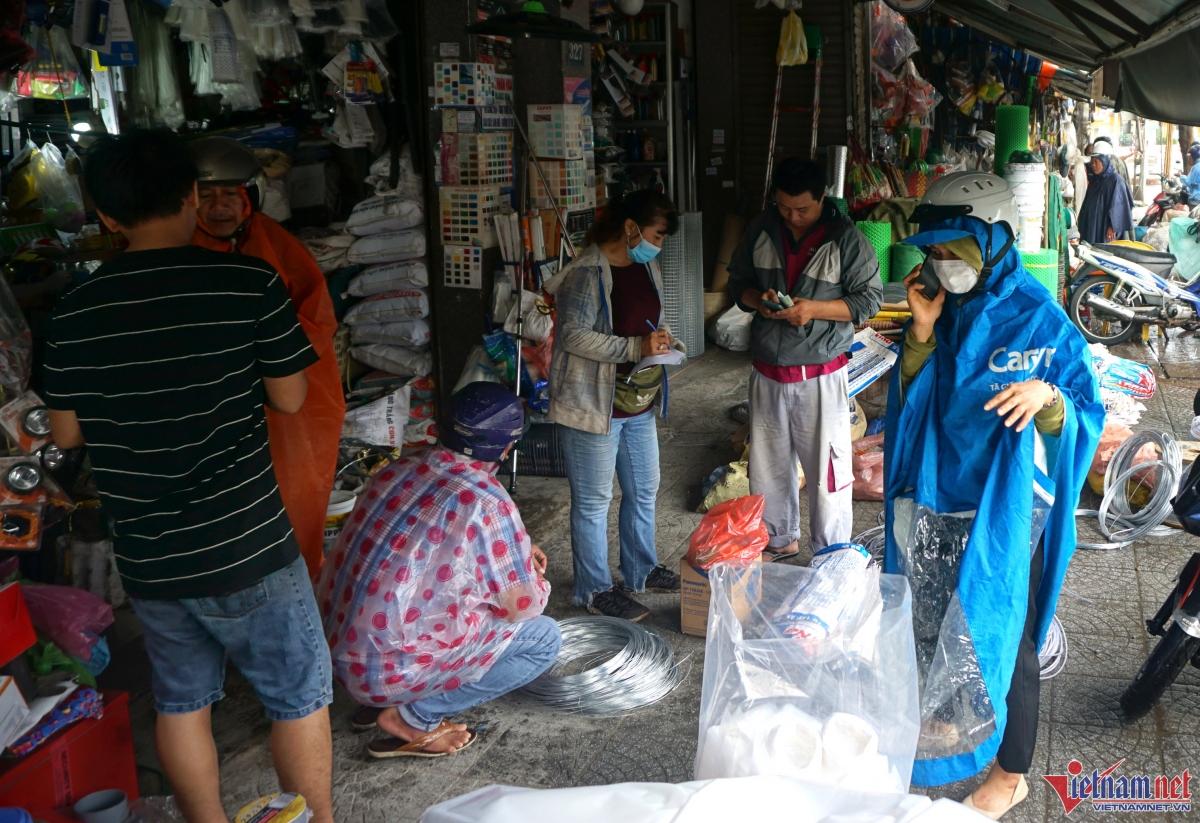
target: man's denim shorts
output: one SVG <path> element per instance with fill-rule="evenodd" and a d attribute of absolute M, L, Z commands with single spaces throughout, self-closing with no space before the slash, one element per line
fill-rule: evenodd
<path fill-rule="evenodd" d="M 298 720 L 332 703 L 332 666 L 315 598 L 303 558 L 299 559 L 247 588 L 227 596 L 176 600 L 133 600 L 133 605 L 143 626 L 145 644 L 152 667 L 152 682 L 156 711 L 165 714 L 184 714 L 198 711 L 224 697 L 225 663 L 227 656 L 256 691 L 271 721 Z"/>

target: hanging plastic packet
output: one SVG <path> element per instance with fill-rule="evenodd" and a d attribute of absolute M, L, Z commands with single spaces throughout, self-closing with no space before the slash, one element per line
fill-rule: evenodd
<path fill-rule="evenodd" d="M 808 53 L 807 39 L 802 21 L 795 11 L 789 11 L 782 23 L 780 38 L 776 54 L 776 64 L 780 67 L 801 65 L 807 63 Z"/>
<path fill-rule="evenodd" d="M 989 56 L 989 61 L 980 75 L 976 91 L 976 97 L 978 101 L 987 104 L 998 102 L 1005 93 L 1006 89 L 995 66 L 991 61 Z"/>
<path fill-rule="evenodd" d="M 383 98 L 383 87 L 374 61 L 365 57 L 357 43 L 351 43 L 351 60 L 346 63 L 345 70 L 344 91 L 346 102 L 357 105 L 373 105 Z"/>
<path fill-rule="evenodd" d="M 71 234 L 78 232 L 86 221 L 82 195 L 77 178 L 69 173 L 63 155 L 52 142 L 47 141 L 33 156 L 30 163 L 39 201 L 45 220 L 59 230 Z"/>
<path fill-rule="evenodd" d="M 831 545 L 814 554 L 810 567 L 815 573 L 805 579 L 783 606 L 772 615 L 772 623 L 783 635 L 806 641 L 819 642 L 837 631 L 839 622 L 845 613 L 855 608 L 863 592 L 863 576 L 872 558 L 867 549 L 857 544 L 845 543 Z"/>
<path fill-rule="evenodd" d="M 89 96 L 89 90 L 64 28 L 55 26 L 50 28 L 34 27 L 32 44 L 37 54 L 17 75 L 17 93 L 20 97 L 57 100 L 81 98 Z"/>

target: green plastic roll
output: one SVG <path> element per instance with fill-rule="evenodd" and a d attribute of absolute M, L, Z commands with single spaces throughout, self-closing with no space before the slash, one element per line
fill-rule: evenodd
<path fill-rule="evenodd" d="M 1030 111 L 1028 106 L 1014 105 L 1001 105 L 996 107 L 996 123 L 994 172 L 1003 175 L 1004 167 L 1013 151 L 1029 149 L 1029 125 Z"/>
<path fill-rule="evenodd" d="M 890 282 L 891 257 L 890 250 L 892 243 L 892 225 L 887 222 L 863 221 L 856 224 L 871 244 L 875 252 L 879 264 L 881 279 L 884 283 Z"/>
<path fill-rule="evenodd" d="M 925 255 L 921 248 L 902 243 L 891 246 L 891 271 L 899 282 L 906 277 L 919 265 L 925 261 Z"/>
<path fill-rule="evenodd" d="M 829 197 L 828 199 L 833 203 L 839 214 L 844 215 L 848 214 L 848 207 L 847 200 L 844 198 Z"/>
<path fill-rule="evenodd" d="M 1040 283 L 1046 287 L 1054 299 L 1058 301 L 1059 271 L 1059 251 L 1051 249 L 1040 249 L 1036 251 L 1020 251 L 1021 265 Z"/>

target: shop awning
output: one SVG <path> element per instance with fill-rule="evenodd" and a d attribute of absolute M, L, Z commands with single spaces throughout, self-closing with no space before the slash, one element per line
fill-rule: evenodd
<path fill-rule="evenodd" d="M 1200 98 L 1193 80 L 1200 68 L 1200 28 L 1194 27 L 1120 59 L 1120 85 L 1115 108 L 1119 111 L 1129 111 L 1147 118 L 1180 125 L 1200 125 Z"/>
<path fill-rule="evenodd" d="M 1085 72 L 1091 72 L 1105 63 L 1154 43 L 1160 42 L 1200 20 L 1200 3 L 1195 0 L 938 0 L 936 9 L 988 34 L 998 42 L 1006 43 L 1041 56 L 1059 65 Z M 1168 72 L 1162 72 L 1160 63 L 1159 73 L 1166 82 Z"/>

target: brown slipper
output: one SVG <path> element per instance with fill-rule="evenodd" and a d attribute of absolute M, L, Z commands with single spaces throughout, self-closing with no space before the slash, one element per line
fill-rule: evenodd
<path fill-rule="evenodd" d="M 383 710 L 378 708 L 369 707 L 365 707 L 358 710 L 351 718 L 351 726 L 354 731 L 367 731 L 377 728 L 377 719 L 379 715 Z"/>
<path fill-rule="evenodd" d="M 762 562 L 767 563 L 783 560 L 794 557 L 800 554 L 800 549 L 790 552 L 782 552 L 774 549 L 768 548 L 761 553 L 761 558 Z"/>
<path fill-rule="evenodd" d="M 425 751 L 430 745 L 443 736 L 454 731 L 453 724 L 448 720 L 443 720 L 436 729 L 408 743 L 396 737 L 388 737 L 373 741 L 367 747 L 367 752 L 370 757 L 381 759 L 404 757 L 438 758 L 459 753 L 471 745 L 478 737 L 479 729 L 467 730 L 470 736 L 462 746 L 450 752 L 431 752 Z"/>

